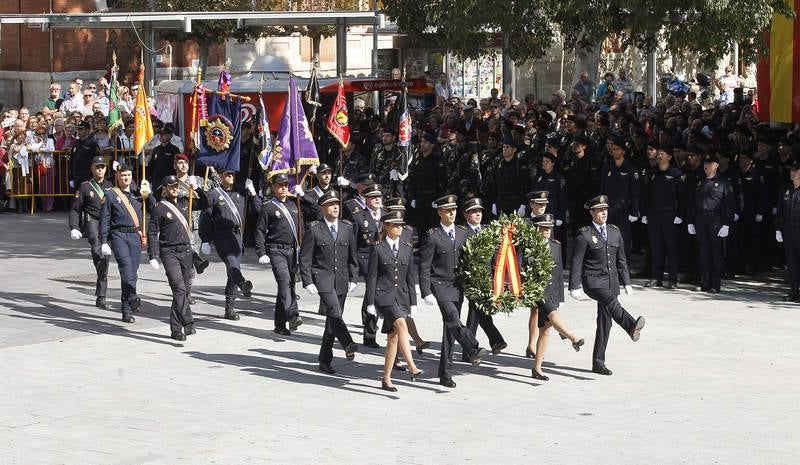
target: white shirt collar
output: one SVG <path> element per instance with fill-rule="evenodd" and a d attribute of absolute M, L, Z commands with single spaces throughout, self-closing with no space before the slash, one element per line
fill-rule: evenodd
<path fill-rule="evenodd" d="M 445 232 L 446 233 L 449 235 L 450 232 L 455 230 L 455 224 L 451 224 L 450 227 L 447 227 L 441 223 L 440 224 L 440 225 Z"/>
<path fill-rule="evenodd" d="M 337 231 L 338 233 L 338 219 L 337 219 L 333 222 L 329 222 L 328 220 L 324 218 L 324 220 L 327 226 L 327 227 L 329 231 L 332 225 Z"/>
<path fill-rule="evenodd" d="M 594 222 L 592 222 L 593 225 L 598 232 L 602 231 L 601 230 L 601 228 L 603 228 L 607 229 L 607 224 L 600 225 Z"/>
<path fill-rule="evenodd" d="M 388 236 L 386 236 L 385 239 L 388 244 L 390 249 L 397 247 L 399 251 L 399 241 L 400 243 L 399 237 L 397 240 L 393 240 Z"/>
<path fill-rule="evenodd" d="M 482 228 L 482 226 L 480 224 L 474 225 L 468 222 L 468 226 L 474 231 L 475 231 L 480 228 Z"/>

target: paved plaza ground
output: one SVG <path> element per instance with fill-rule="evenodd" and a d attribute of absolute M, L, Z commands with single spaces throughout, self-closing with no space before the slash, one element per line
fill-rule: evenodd
<path fill-rule="evenodd" d="M 523 357 L 527 336 L 527 310 L 495 318 L 509 345 L 507 352 L 487 358 L 479 368 L 456 363 L 456 390 L 441 387 L 435 378 L 442 324 L 437 308 L 420 305 L 417 323 L 424 338 L 436 342 L 417 361 L 428 377 L 413 384 L 397 372 L 397 394 L 380 390 L 382 351 L 365 351 L 350 363 L 336 345 L 333 376 L 317 371 L 317 354 L 324 320 L 316 314 L 318 300 L 302 293 L 300 304 L 305 324 L 288 338 L 278 337 L 271 331 L 275 286 L 269 268 L 258 265 L 253 250 L 248 250 L 242 270 L 255 286 L 253 297 L 238 302 L 244 318 L 235 322 L 222 319 L 224 268 L 217 259 L 195 284 L 197 333 L 182 344 L 170 339 L 167 321 L 171 295 L 163 270 L 153 271 L 143 258 L 138 288 L 144 304 L 133 326 L 119 319 L 119 277 L 115 263 L 110 269 L 109 296 L 113 312 L 94 308 L 93 270 L 86 241 L 69 241 L 64 213 L 35 216 L 1 214 L 0 227 L 0 464 L 468 464 L 800 464 L 800 305 L 782 303 L 783 287 L 776 282 L 724 282 L 723 294 L 714 297 L 684 289 L 676 291 L 642 289 L 638 280 L 635 295 L 620 298 L 632 315 L 646 315 L 647 326 L 635 344 L 615 325 L 607 355 L 610 378 L 590 372 L 595 319 L 595 303 L 568 300 L 562 308 L 563 319 L 588 342 L 579 354 L 557 337 L 552 338 L 544 369 L 551 381 L 539 382 L 530 378 L 532 361 Z M 360 343 L 359 309 L 364 288 L 362 283 L 347 303 L 345 318 Z"/>

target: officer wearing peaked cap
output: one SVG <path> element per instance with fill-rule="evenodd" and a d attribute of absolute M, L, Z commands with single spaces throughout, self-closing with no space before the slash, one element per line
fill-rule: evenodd
<path fill-rule="evenodd" d="M 316 169 L 316 173 L 317 185 L 307 191 L 300 189 L 296 192 L 301 200 L 303 219 L 306 225 L 314 221 L 321 221 L 320 208 L 318 202 L 321 197 L 332 189 L 332 167 L 322 162 Z"/>
<path fill-rule="evenodd" d="M 366 201 L 363 195 L 364 189 L 374 184 L 375 184 L 375 175 L 368 173 L 360 176 L 357 181 L 355 188 L 358 195 L 344 202 L 344 207 L 343 218 L 353 221 L 355 214 L 366 209 Z"/>
<path fill-rule="evenodd" d="M 630 160 L 626 159 L 626 142 L 623 135 L 613 132 L 608 139 L 607 147 L 611 157 L 600 172 L 600 190 L 606 194 L 609 200 L 608 218 L 611 223 L 619 227 L 624 239 L 627 255 L 632 250 L 631 223 L 637 221 L 639 217 L 639 195 L 640 191 L 639 176 L 637 168 Z"/>
<path fill-rule="evenodd" d="M 366 278 L 369 259 L 372 248 L 378 243 L 381 224 L 380 219 L 384 213 L 381 186 L 373 183 L 364 187 L 361 193 L 364 199 L 364 208 L 353 214 L 353 224 L 356 243 L 359 275 Z M 372 348 L 380 347 L 375 340 L 377 331 L 377 317 L 368 313 L 365 299 L 362 304 L 363 341 L 365 346 Z"/>

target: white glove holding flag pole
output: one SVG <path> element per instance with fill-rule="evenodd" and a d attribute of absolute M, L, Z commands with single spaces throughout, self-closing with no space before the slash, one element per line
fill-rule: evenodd
<path fill-rule="evenodd" d="M 761 223 L 763 220 L 763 215 L 759 214 L 756 214 L 755 218 L 755 222 L 757 223 Z"/>
<path fill-rule="evenodd" d="M 555 221 L 555 225 L 557 226 L 561 226 L 563 223 L 563 221 L 559 219 L 556 219 Z"/>
<path fill-rule="evenodd" d="M 676 216 L 673 222 L 675 225 L 679 225 L 683 223 L 683 219 L 677 216 Z"/>
<path fill-rule="evenodd" d="M 253 182 L 251 179 L 247 179 L 245 182 L 245 188 L 251 197 L 256 195 Z"/>
<path fill-rule="evenodd" d="M 189 176 L 187 180 L 188 185 L 194 190 L 197 190 L 199 184 L 196 176 Z"/>
<path fill-rule="evenodd" d="M 497 208 L 496 204 L 493 204 L 491 210 L 491 211 L 493 215 L 497 215 Z"/>
<path fill-rule="evenodd" d="M 310 295 L 317 295 L 318 293 L 318 291 L 315 285 L 314 284 L 310 284 L 304 288 Z"/>
<path fill-rule="evenodd" d="M 647 225 L 648 223 L 648 217 L 646 216 L 642 216 L 641 221 L 642 224 Z M 675 223 L 678 224 L 680 223 Z"/>
<path fill-rule="evenodd" d="M 624 285 L 625 292 L 628 296 L 629 295 L 633 294 L 634 291 L 631 285 L 626 285 L 625 287 Z"/>
<path fill-rule="evenodd" d="M 69 183 L 70 188 L 74 189 L 74 181 L 72 180 L 70 180 Z"/>
<path fill-rule="evenodd" d="M 342 176 L 338 176 L 337 178 L 337 182 L 338 186 L 342 187 L 346 187 L 350 185 L 351 183 L 348 179 Z"/>
<path fill-rule="evenodd" d="M 302 197 L 305 195 L 304 191 L 301 187 L 300 185 L 296 185 L 293 190 L 296 196 L 301 197 Z"/>
<path fill-rule="evenodd" d="M 147 180 L 142 180 L 141 183 L 140 189 L 140 193 L 145 200 L 152 193 L 151 189 L 150 184 Z"/>
<path fill-rule="evenodd" d="M 101 249 L 101 251 L 102 255 L 106 256 L 110 256 L 112 255 L 112 251 L 109 245 L 107 244 L 102 244 Z"/>
<path fill-rule="evenodd" d="M 416 200 L 414 199 L 412 199 L 411 204 L 410 203 L 411 208 L 416 208 Z"/>
<path fill-rule="evenodd" d="M 409 317 L 413 319 L 416 313 L 417 309 L 417 305 L 411 305 L 409 309 Z"/>
<path fill-rule="evenodd" d="M 348 283 L 348 294 L 352 293 L 356 288 L 357 287 L 357 283 L 353 282 L 349 282 L 351 283 Z"/>
<path fill-rule="evenodd" d="M 368 305 L 366 309 L 366 312 L 371 315 L 373 316 L 377 316 L 377 314 L 376 307 L 373 305 Z"/>
<path fill-rule="evenodd" d="M 518 208 L 517 213 L 520 216 L 524 216 L 525 214 L 525 210 L 526 206 L 523 204 Z"/>
<path fill-rule="evenodd" d="M 719 231 L 718 233 L 718 237 L 725 238 L 729 235 L 729 226 L 725 225 L 723 225 Z"/>
<path fill-rule="evenodd" d="M 112 163 L 112 167 L 113 171 L 117 171 L 119 167 L 119 162 L 116 160 L 115 159 Z"/>
<path fill-rule="evenodd" d="M 155 270 L 158 271 L 160 268 L 159 264 L 157 259 L 151 259 L 149 262 L 150 266 Z"/>
<path fill-rule="evenodd" d="M 211 247 L 209 243 L 205 242 L 203 244 L 202 242 L 200 249 L 200 253 L 204 255 L 210 255 L 211 253 Z"/>
<path fill-rule="evenodd" d="M 739 215 L 736 213 L 734 213 L 734 222 L 738 222 L 739 218 Z"/>
<path fill-rule="evenodd" d="M 688 224 L 687 226 L 687 230 L 690 235 L 696 235 L 696 231 L 695 226 L 694 224 Z"/>
<path fill-rule="evenodd" d="M 312 165 L 308 168 L 308 172 L 312 174 L 316 174 L 317 172 L 317 165 Z"/>
<path fill-rule="evenodd" d="M 636 222 L 638 219 L 638 217 L 637 216 L 629 215 L 628 218 L 629 222 L 632 223 Z"/>
<path fill-rule="evenodd" d="M 270 263 L 270 260 L 268 256 L 266 255 L 262 255 L 258 260 L 259 264 L 266 265 Z"/>
<path fill-rule="evenodd" d="M 571 289 L 569 292 L 570 296 L 574 299 L 579 301 L 587 299 L 581 287 L 577 289 Z"/>
<path fill-rule="evenodd" d="M 399 181 L 399 178 L 397 170 L 393 169 L 391 169 L 389 174 L 390 180 L 395 181 Z"/>
<path fill-rule="evenodd" d="M 77 240 L 82 238 L 82 235 L 80 231 L 76 229 L 72 229 L 70 232 L 70 236 L 72 240 Z"/>
<path fill-rule="evenodd" d="M 779 243 L 783 243 L 783 239 L 782 232 L 780 231 L 776 231 L 775 237 L 777 242 Z"/>
<path fill-rule="evenodd" d="M 433 294 L 429 294 L 429 295 L 424 297 L 424 299 L 423 299 L 426 305 L 433 306 L 437 304 L 437 301 Z"/>

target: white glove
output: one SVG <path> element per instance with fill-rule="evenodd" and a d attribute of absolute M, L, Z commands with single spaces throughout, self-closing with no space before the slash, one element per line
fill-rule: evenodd
<path fill-rule="evenodd" d="M 626 285 L 625 287 L 624 285 L 625 292 L 628 296 L 629 295 L 633 294 L 634 291 L 631 285 Z"/>
<path fill-rule="evenodd" d="M 759 214 L 756 214 L 755 218 L 755 222 L 759 223 L 763 221 L 763 215 Z"/>
<path fill-rule="evenodd" d="M 493 215 L 497 215 L 497 208 L 496 204 L 492 204 L 492 206 L 491 211 Z"/>
<path fill-rule="evenodd" d="M 80 231 L 76 229 L 72 229 L 70 232 L 70 236 L 72 240 L 77 240 L 82 238 L 82 235 Z"/>
<path fill-rule="evenodd" d="M 348 293 L 352 293 L 356 288 L 357 287 L 357 283 L 353 282 L 349 282 L 348 285 Z"/>
<path fill-rule="evenodd" d="M 773 216 L 777 214 L 777 207 L 774 207 L 771 209 L 771 213 Z"/>
<path fill-rule="evenodd" d="M 413 208 L 417 207 L 416 206 L 416 200 L 414 199 L 412 199 L 410 206 Z"/>
<path fill-rule="evenodd" d="M 556 219 L 555 221 L 555 225 L 557 226 L 561 226 L 563 223 L 563 221 L 559 219 Z"/>
<path fill-rule="evenodd" d="M 421 297 L 421 290 L 419 284 L 415 285 L 415 293 L 419 296 Z"/>
<path fill-rule="evenodd" d="M 579 301 L 581 300 L 585 300 L 586 296 L 581 288 L 577 288 L 579 289 L 571 289 L 569 292 L 570 296 L 574 299 Z"/>
<path fill-rule="evenodd" d="M 677 216 L 676 216 L 673 222 L 675 225 L 679 225 L 683 223 L 683 219 Z"/>
<path fill-rule="evenodd" d="M 211 253 L 211 247 L 209 243 L 205 242 L 203 244 L 202 242 L 200 249 L 200 253 L 204 255 L 210 255 Z"/>
<path fill-rule="evenodd" d="M 152 193 L 151 189 L 150 184 L 147 180 L 142 180 L 141 183 L 140 190 L 140 194 L 141 194 L 143 198 L 150 197 L 148 196 Z"/>
<path fill-rule="evenodd" d="M 522 206 L 521 204 L 517 211 L 517 214 L 520 216 L 524 216 L 525 214 L 525 205 L 523 204 Z"/>
<path fill-rule="evenodd" d="M 270 263 L 270 260 L 268 256 L 266 255 L 261 255 L 263 256 L 259 257 L 258 262 L 259 264 L 266 265 Z"/>
<path fill-rule="evenodd" d="M 113 171 L 117 171 L 120 165 L 118 161 L 116 160 L 115 159 L 112 163 L 112 167 Z"/>
<path fill-rule="evenodd" d="M 736 213 L 734 213 L 734 222 L 737 222 L 739 219 L 739 215 Z"/>
<path fill-rule="evenodd" d="M 642 216 L 641 221 L 642 224 L 647 225 L 648 223 L 648 217 L 646 216 Z"/>
<path fill-rule="evenodd" d="M 190 176 L 187 178 L 187 182 L 189 185 L 193 190 L 197 190 L 199 184 L 196 176 Z"/>
<path fill-rule="evenodd" d="M 376 307 L 373 305 L 368 305 L 366 309 L 366 312 L 371 315 L 373 316 L 377 316 L 377 314 Z"/>
<path fill-rule="evenodd" d="M 637 216 L 629 215 L 628 218 L 629 222 L 631 222 L 632 223 L 637 221 L 638 219 L 638 217 Z"/>
<path fill-rule="evenodd" d="M 160 267 L 157 259 L 151 259 L 149 262 L 150 266 L 156 271 L 160 269 Z"/>
<path fill-rule="evenodd" d="M 723 225 L 719 231 L 718 233 L 718 237 L 724 238 L 728 236 L 729 234 L 729 226 L 725 225 Z"/>
<path fill-rule="evenodd" d="M 314 284 L 310 284 L 304 288 L 310 295 L 317 295 L 318 293 L 318 291 L 315 285 Z"/>
<path fill-rule="evenodd" d="M 437 304 L 437 301 L 433 294 L 429 294 L 429 295 L 424 297 L 423 299 L 426 304 L 426 305 L 433 306 Z"/>
<path fill-rule="evenodd" d="M 311 165 L 308 170 L 309 173 L 316 174 L 317 172 L 317 165 Z"/>
<path fill-rule="evenodd" d="M 778 243 L 783 243 L 783 239 L 782 232 L 780 231 L 776 231 L 775 238 Z"/>
<path fill-rule="evenodd" d="M 245 184 L 245 188 L 249 194 L 251 196 L 255 196 L 256 194 L 253 182 L 251 179 L 246 179 Z"/>
<path fill-rule="evenodd" d="M 417 310 L 417 305 L 411 305 L 409 309 L 409 316 L 410 318 L 414 318 L 415 315 Z"/>
<path fill-rule="evenodd" d="M 74 189 L 74 181 L 72 180 L 70 180 L 69 183 L 70 188 Z"/>
<path fill-rule="evenodd" d="M 338 186 L 343 187 L 349 186 L 351 183 L 349 180 L 342 176 L 338 176 L 337 178 L 337 182 Z"/>
<path fill-rule="evenodd" d="M 302 189 L 300 185 L 296 185 L 293 190 L 296 196 L 301 197 L 303 197 L 305 194 L 304 190 Z"/>
<path fill-rule="evenodd" d="M 687 230 L 690 235 L 695 235 L 696 233 L 695 225 L 693 224 L 688 224 L 687 226 Z"/>
<path fill-rule="evenodd" d="M 393 170 L 390 170 L 389 175 L 390 180 L 394 181 L 398 181 L 399 180 L 399 176 L 397 171 L 395 169 L 391 169 Z"/>
<path fill-rule="evenodd" d="M 107 244 L 102 244 L 101 249 L 101 251 L 102 255 L 106 256 L 110 256 L 112 255 L 112 251 L 109 245 Z"/>

